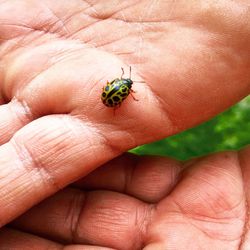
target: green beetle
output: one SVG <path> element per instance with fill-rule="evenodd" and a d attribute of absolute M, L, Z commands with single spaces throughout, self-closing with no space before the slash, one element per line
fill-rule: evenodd
<path fill-rule="evenodd" d="M 103 91 L 101 95 L 101 99 L 104 105 L 108 107 L 113 107 L 115 108 L 120 106 L 122 102 L 126 99 L 130 93 L 134 100 L 138 101 L 132 94 L 131 92 L 133 92 L 132 87 L 133 82 L 131 79 L 131 66 L 130 68 L 130 77 L 128 78 L 123 78 L 124 72 L 123 67 L 122 70 L 122 74 L 120 78 L 117 78 L 111 81 L 112 82 L 107 82 L 107 86 L 103 87 Z"/>

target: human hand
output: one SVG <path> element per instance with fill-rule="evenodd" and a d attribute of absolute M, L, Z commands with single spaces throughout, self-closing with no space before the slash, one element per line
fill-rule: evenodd
<path fill-rule="evenodd" d="M 76 183 L 71 187 L 65 189 L 33 208 L 10 225 L 13 229 L 3 229 L 0 234 L 1 249 L 19 249 L 18 246 L 28 249 L 33 246 L 40 246 L 40 249 L 60 249 L 65 246 L 70 249 L 130 249 L 164 250 L 169 249 L 215 249 L 224 250 L 248 249 L 249 243 L 247 226 L 249 219 L 247 215 L 249 211 L 250 189 L 250 147 L 238 153 L 227 152 L 193 160 L 183 164 L 166 158 L 158 157 L 142 157 L 126 154 L 110 162 Z"/>
<path fill-rule="evenodd" d="M 1 61 L 0 74 L 1 90 L 0 124 L 2 135 L 0 152 L 1 194 L 0 203 L 1 211 L 0 218 L 2 226 L 48 196 L 90 172 L 105 162 L 115 157 L 128 149 L 144 143 L 156 140 L 195 125 L 222 111 L 249 93 L 250 38 L 248 9 L 247 3 L 228 3 L 224 6 L 223 1 L 216 4 L 209 2 L 177 2 L 173 4 L 161 2 L 149 6 L 147 2 L 133 3 L 129 6 L 127 1 L 119 5 L 101 1 L 89 6 L 86 2 L 68 1 L 64 6 L 61 1 L 0 1 L 0 17 Z M 114 115 L 112 110 L 104 107 L 100 100 L 100 93 L 105 82 L 120 75 L 120 67 L 129 68 L 125 65 L 132 65 L 132 79 L 146 81 L 133 85 L 139 103 L 128 98 Z"/>

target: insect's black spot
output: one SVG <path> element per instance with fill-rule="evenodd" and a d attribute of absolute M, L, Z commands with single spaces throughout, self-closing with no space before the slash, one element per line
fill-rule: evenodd
<path fill-rule="evenodd" d="M 114 96 L 113 99 L 114 102 L 119 102 L 120 100 L 120 98 L 118 96 Z"/>
<path fill-rule="evenodd" d="M 125 94 L 121 94 L 120 96 L 125 98 L 127 96 L 126 92 Z"/>
<path fill-rule="evenodd" d="M 122 92 L 126 92 L 126 88 L 122 88 Z"/>
<path fill-rule="evenodd" d="M 105 89 L 105 91 L 109 91 L 109 86 L 106 86 Z"/>
<path fill-rule="evenodd" d="M 106 93 L 104 91 L 102 94 L 102 97 L 106 98 L 104 97 L 106 97 Z"/>
<path fill-rule="evenodd" d="M 113 103 L 112 99 L 108 99 L 108 104 L 111 106 L 113 106 Z"/>
<path fill-rule="evenodd" d="M 119 95 L 123 94 L 119 91 L 116 93 Z"/>
<path fill-rule="evenodd" d="M 109 98 L 119 91 L 119 85 L 118 87 L 116 86 L 112 86 L 112 87 L 108 93 L 107 98 Z"/>

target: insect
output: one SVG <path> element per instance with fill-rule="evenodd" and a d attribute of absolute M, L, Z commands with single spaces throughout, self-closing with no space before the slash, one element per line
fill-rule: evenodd
<path fill-rule="evenodd" d="M 129 78 L 123 78 L 124 73 L 124 69 L 122 67 L 122 73 L 120 78 L 117 78 L 111 81 L 112 82 L 107 82 L 107 86 L 103 87 L 103 91 L 101 95 L 101 99 L 104 105 L 108 107 L 112 107 L 117 108 L 115 107 L 120 107 L 121 103 L 127 98 L 130 93 L 134 100 L 139 101 L 132 95 L 132 91 L 133 93 L 136 91 L 133 91 L 132 86 L 133 82 L 131 79 L 131 66 L 130 68 L 130 74 Z"/>

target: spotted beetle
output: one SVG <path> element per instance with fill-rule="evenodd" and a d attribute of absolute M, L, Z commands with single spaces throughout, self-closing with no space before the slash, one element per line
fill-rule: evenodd
<path fill-rule="evenodd" d="M 107 82 L 107 86 L 103 87 L 103 91 L 101 95 L 101 99 L 104 105 L 108 107 L 113 107 L 115 108 L 120 106 L 123 101 L 127 98 L 130 93 L 134 100 L 138 101 L 132 94 L 132 92 L 135 92 L 132 88 L 133 81 L 131 79 L 131 66 L 130 68 L 130 74 L 129 78 L 123 78 L 124 73 L 124 69 L 122 67 L 122 73 L 120 78 L 117 78 L 111 81 L 112 82 Z"/>

